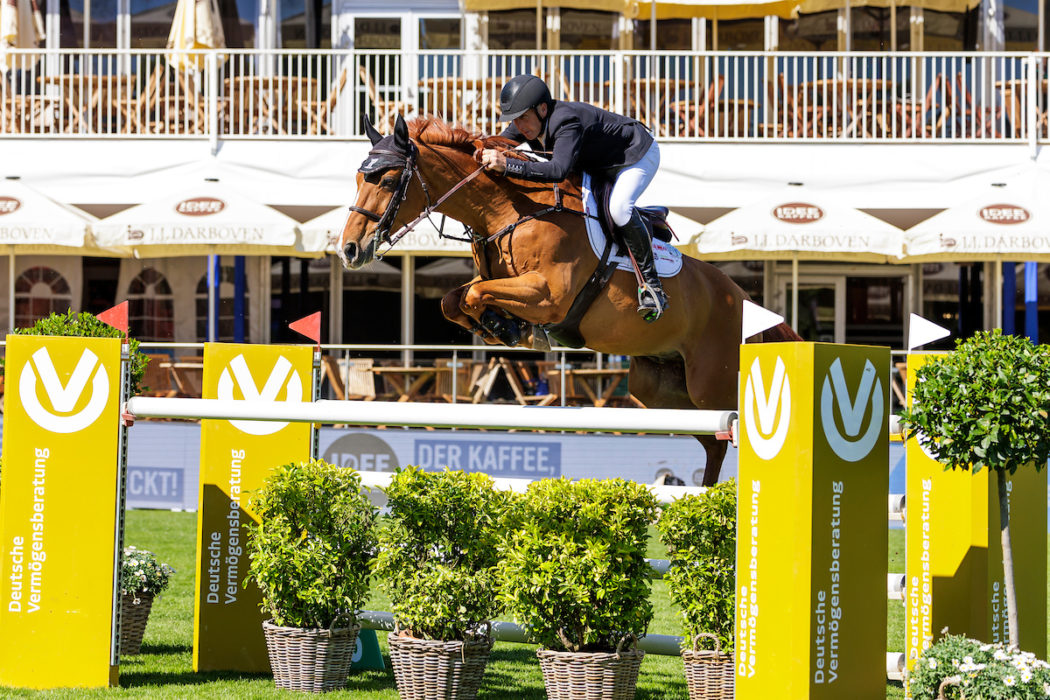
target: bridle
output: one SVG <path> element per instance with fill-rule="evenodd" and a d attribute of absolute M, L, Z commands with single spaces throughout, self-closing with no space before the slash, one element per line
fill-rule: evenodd
<path fill-rule="evenodd" d="M 382 259 L 378 246 L 386 245 L 388 252 L 403 237 L 413 230 L 422 220 L 426 219 L 451 196 L 478 175 L 484 168 L 480 167 L 464 178 L 432 204 L 429 188 L 422 177 L 417 163 L 418 147 L 410 140 L 408 153 L 387 149 L 373 149 L 359 171 L 366 174 L 399 166 L 403 169 L 398 185 L 382 214 L 354 205 L 349 206 L 349 210 L 360 214 L 377 223 L 371 245 L 375 259 Z M 414 175 L 418 179 L 424 194 L 427 204 L 416 218 L 391 234 L 391 229 L 397 214 L 407 195 L 407 190 Z"/>

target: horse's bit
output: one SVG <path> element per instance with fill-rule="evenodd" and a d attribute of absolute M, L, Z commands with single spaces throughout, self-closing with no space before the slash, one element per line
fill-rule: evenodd
<path fill-rule="evenodd" d="M 377 223 L 374 233 L 373 244 L 373 252 L 377 259 L 382 257 L 378 252 L 378 247 L 384 244 L 392 248 L 402 237 L 410 232 L 423 220 L 427 218 L 452 195 L 478 175 L 484 168 L 480 167 L 464 178 L 436 201 L 432 203 L 429 189 L 423 179 L 416 162 L 418 150 L 414 143 L 409 142 L 410 148 L 408 154 L 386 149 L 373 149 L 359 171 L 367 174 L 379 169 L 402 166 L 402 173 L 398 186 L 382 215 L 355 205 L 349 207 L 350 211 L 358 213 Z M 407 190 L 413 176 L 417 177 L 424 193 L 427 204 L 416 218 L 391 235 L 390 230 L 397 213 L 407 195 Z"/>

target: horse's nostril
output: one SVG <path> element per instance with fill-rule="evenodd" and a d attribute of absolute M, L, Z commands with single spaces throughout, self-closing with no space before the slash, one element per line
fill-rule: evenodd
<path fill-rule="evenodd" d="M 351 261 L 355 260 L 357 256 L 358 248 L 356 243 L 350 242 L 345 245 L 344 249 L 344 253 L 346 260 Z"/>

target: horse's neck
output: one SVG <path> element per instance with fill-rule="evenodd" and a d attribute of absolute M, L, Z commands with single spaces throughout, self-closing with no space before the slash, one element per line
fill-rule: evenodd
<path fill-rule="evenodd" d="M 554 203 L 554 186 L 537 183 L 526 191 L 499 176 L 488 176 L 483 173 L 466 185 L 441 207 L 441 211 L 478 231 L 493 233 L 513 223 L 526 214 L 535 211 L 536 207 Z M 470 155 L 446 148 L 442 162 L 431 163 L 424 175 L 428 182 L 433 182 L 436 197 L 452 189 L 477 167 Z M 570 185 L 565 192 L 578 198 L 579 189 Z M 456 168 L 449 167 L 449 162 L 455 162 Z"/>

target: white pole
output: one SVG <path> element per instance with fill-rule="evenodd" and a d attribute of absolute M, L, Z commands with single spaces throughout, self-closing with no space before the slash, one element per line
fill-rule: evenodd
<path fill-rule="evenodd" d="M 15 273 L 16 269 L 14 244 L 9 247 L 9 272 L 8 270 L 9 281 L 8 290 L 9 288 L 8 313 L 9 318 L 8 327 L 8 331 L 12 333 L 15 328 Z"/>
<path fill-rule="evenodd" d="M 651 0 L 650 5 L 650 43 L 649 48 L 652 52 L 656 50 L 657 29 L 656 0 Z"/>
<path fill-rule="evenodd" d="M 320 400 L 313 402 L 279 402 L 178 398 L 169 399 L 137 396 L 127 402 L 127 411 L 138 418 L 153 417 L 229 420 L 251 420 L 363 425 L 394 425 L 412 427 L 455 428 L 528 429 L 694 435 L 727 432 L 738 414 L 734 411 L 623 408 L 510 406 L 471 404 L 443 404 L 438 411 L 430 403 Z"/>
<path fill-rule="evenodd" d="M 791 329 L 797 333 L 798 329 L 798 286 L 799 282 L 798 267 L 798 261 L 797 257 L 793 257 L 791 270 L 792 278 L 791 316 Z"/>

